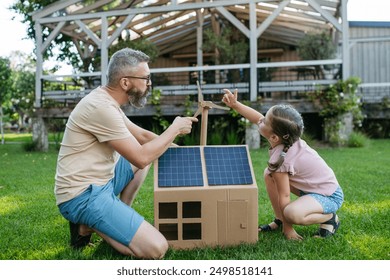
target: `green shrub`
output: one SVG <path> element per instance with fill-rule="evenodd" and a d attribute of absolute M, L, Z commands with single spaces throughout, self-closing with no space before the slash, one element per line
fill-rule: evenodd
<path fill-rule="evenodd" d="M 180 139 L 179 139 L 181 143 L 179 143 L 180 145 L 189 146 L 199 145 L 199 135 L 197 133 L 191 132 L 191 134 L 188 134 L 184 136 Z"/>
<path fill-rule="evenodd" d="M 229 145 L 235 145 L 240 144 L 239 135 L 238 135 L 236 130 L 235 129 L 231 129 L 227 132 L 226 137 L 226 144 Z"/>
<path fill-rule="evenodd" d="M 365 147 L 367 144 L 368 140 L 367 136 L 360 132 L 352 132 L 349 137 L 347 142 L 347 146 L 350 147 Z"/>
<path fill-rule="evenodd" d="M 38 142 L 36 141 L 31 141 L 33 140 L 26 142 L 25 142 L 22 144 L 24 151 L 29 152 L 39 151 L 38 150 Z"/>
<path fill-rule="evenodd" d="M 208 142 L 209 145 L 222 145 L 223 143 L 223 136 L 221 132 L 212 132 L 210 136 L 210 138 Z"/>
<path fill-rule="evenodd" d="M 314 145 L 316 141 L 314 137 L 310 134 L 306 132 L 305 132 L 301 135 L 301 139 L 302 139 L 310 146 L 314 146 Z"/>

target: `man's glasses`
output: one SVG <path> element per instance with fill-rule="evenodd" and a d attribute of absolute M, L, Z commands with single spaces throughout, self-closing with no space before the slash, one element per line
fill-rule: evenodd
<path fill-rule="evenodd" d="M 145 77 L 129 76 L 125 76 L 121 78 L 130 78 L 141 79 L 146 80 L 147 84 L 149 84 L 151 80 L 151 79 L 150 75 L 149 75 Z"/>

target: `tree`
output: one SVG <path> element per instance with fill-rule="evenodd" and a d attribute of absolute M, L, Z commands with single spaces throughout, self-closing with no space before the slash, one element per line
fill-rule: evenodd
<path fill-rule="evenodd" d="M 10 62 L 8 58 L 6 58 L 0 57 L 0 121 L 1 139 L 1 143 L 4 144 L 4 140 L 3 119 L 4 115 L 3 114 L 3 106 L 8 104 L 10 102 L 9 99 L 11 91 L 11 74 L 12 72 L 10 66 Z"/>
<path fill-rule="evenodd" d="M 304 60 L 324 60 L 333 58 L 336 52 L 336 46 L 333 42 L 331 36 L 324 32 L 320 33 L 308 33 L 299 41 L 298 46 L 298 55 Z M 316 75 L 319 79 L 324 77 L 323 69 L 319 66 L 315 66 Z"/>
<path fill-rule="evenodd" d="M 18 123 L 19 127 L 22 128 L 27 124 L 33 112 L 33 107 L 35 92 L 35 73 L 30 71 L 22 70 L 12 71 L 12 76 L 13 84 L 12 86 L 13 90 L 11 98 L 12 107 L 9 108 L 13 120 Z"/>
<path fill-rule="evenodd" d="M 66 34 L 61 33 L 54 38 L 47 48 L 43 55 L 44 60 L 49 60 L 47 59 L 54 56 L 57 61 L 69 63 L 73 68 L 81 71 L 82 72 L 97 71 L 100 67 L 100 59 L 99 50 L 95 47 L 88 45 L 83 42 L 76 41 Z M 32 18 L 32 14 L 37 11 L 44 8 L 49 5 L 60 1 L 54 0 L 29 0 L 31 1 L 17 0 L 10 8 L 23 17 L 22 22 L 28 24 L 27 33 L 28 38 L 36 41 L 35 32 L 35 23 Z M 51 32 L 51 29 L 43 26 L 42 35 L 43 42 L 47 39 Z M 93 0 L 85 0 L 83 4 L 93 3 Z M 59 11 L 57 16 L 65 15 L 65 11 Z M 85 80 L 88 85 L 91 83 L 91 79 L 87 77 Z M 55 72 L 58 66 L 54 66 L 49 72 Z"/>
<path fill-rule="evenodd" d="M 32 57 L 18 51 L 16 52 L 12 52 L 9 58 L 4 58 L 0 60 L 0 79 L 1 77 L 0 86 L 1 90 L 0 93 L 0 97 L 2 113 L 2 119 L 13 124 L 18 124 L 19 129 L 25 125 L 24 121 L 29 119 L 32 114 L 35 90 L 35 63 Z"/>
<path fill-rule="evenodd" d="M 18 0 L 9 8 L 13 10 L 17 13 L 23 16 L 23 23 L 28 23 L 27 34 L 28 38 L 32 39 L 36 42 L 35 33 L 35 29 L 34 25 L 35 23 L 32 18 L 32 13 L 41 9 L 57 1 L 55 0 L 29 0 L 31 1 Z M 44 54 L 44 58 L 52 57 L 55 56 L 53 52 L 56 47 L 59 48 L 59 53 L 57 56 L 57 60 L 62 61 L 68 61 L 75 67 L 80 67 L 79 62 L 81 61 L 80 57 L 77 52 L 74 51 L 74 45 L 70 37 L 62 34 L 54 39 L 54 44 L 50 44 Z M 45 28 L 42 33 L 43 39 L 44 41 L 50 34 L 49 29 Z"/>
<path fill-rule="evenodd" d="M 333 57 L 336 51 L 336 47 L 331 38 L 327 33 L 323 32 L 324 33 L 308 33 L 299 41 L 298 46 L 298 53 L 300 57 L 304 60 L 316 60 L 329 59 Z"/>
<path fill-rule="evenodd" d="M 203 46 L 203 51 L 214 51 L 216 48 L 218 51 L 218 56 L 214 58 L 221 64 L 234 64 L 245 63 L 247 59 L 249 47 L 247 40 L 243 34 L 229 26 L 225 26 L 222 30 L 221 34 L 216 34 L 211 30 L 205 30 L 204 34 L 205 36 L 205 40 Z M 232 76 L 231 80 L 233 83 L 241 81 L 240 71 L 235 69 L 230 71 Z"/>

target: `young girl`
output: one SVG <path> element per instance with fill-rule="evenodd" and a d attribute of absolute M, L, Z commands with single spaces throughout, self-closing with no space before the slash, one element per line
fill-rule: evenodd
<path fill-rule="evenodd" d="M 260 134 L 267 139 L 271 147 L 269 151 L 270 159 L 264 173 L 265 184 L 275 215 L 274 222 L 259 227 L 259 231 L 272 231 L 282 227 L 283 233 L 287 239 L 303 239 L 294 229 L 293 225 L 304 225 L 321 224 L 315 236 L 322 237 L 328 237 L 335 234 L 340 224 L 336 211 L 340 208 L 343 202 L 343 193 L 333 171 L 318 154 L 318 153 L 308 146 L 305 141 L 300 138 L 302 134 L 304 126 L 301 115 L 290 105 L 276 105 L 270 108 L 265 117 L 255 110 L 237 101 L 237 89 L 233 94 L 228 90 L 224 88 L 223 102 L 254 124 L 258 124 Z M 290 192 L 298 196 L 296 200 L 290 200 Z"/>

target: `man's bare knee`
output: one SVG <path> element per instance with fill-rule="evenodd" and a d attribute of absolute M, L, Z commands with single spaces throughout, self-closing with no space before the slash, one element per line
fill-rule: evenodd
<path fill-rule="evenodd" d="M 162 259 L 165 255 L 168 249 L 168 244 L 165 239 L 163 242 L 156 243 L 150 244 L 149 248 L 144 252 L 143 251 L 144 255 L 142 257 L 142 258 L 147 259 Z"/>
<path fill-rule="evenodd" d="M 141 248 L 134 248 L 132 252 L 133 252 L 134 256 L 141 259 L 162 259 L 165 255 L 168 249 L 168 244 L 165 240 L 165 242 L 157 243 L 150 243 L 145 246 Z"/>
<path fill-rule="evenodd" d="M 144 221 L 141 225 L 133 239 L 130 244 L 130 248 L 136 257 L 146 259 L 159 259 L 163 258 L 165 254 L 168 249 L 168 245 L 167 241 L 163 235 L 155 228 L 150 224 L 148 222 Z"/>

